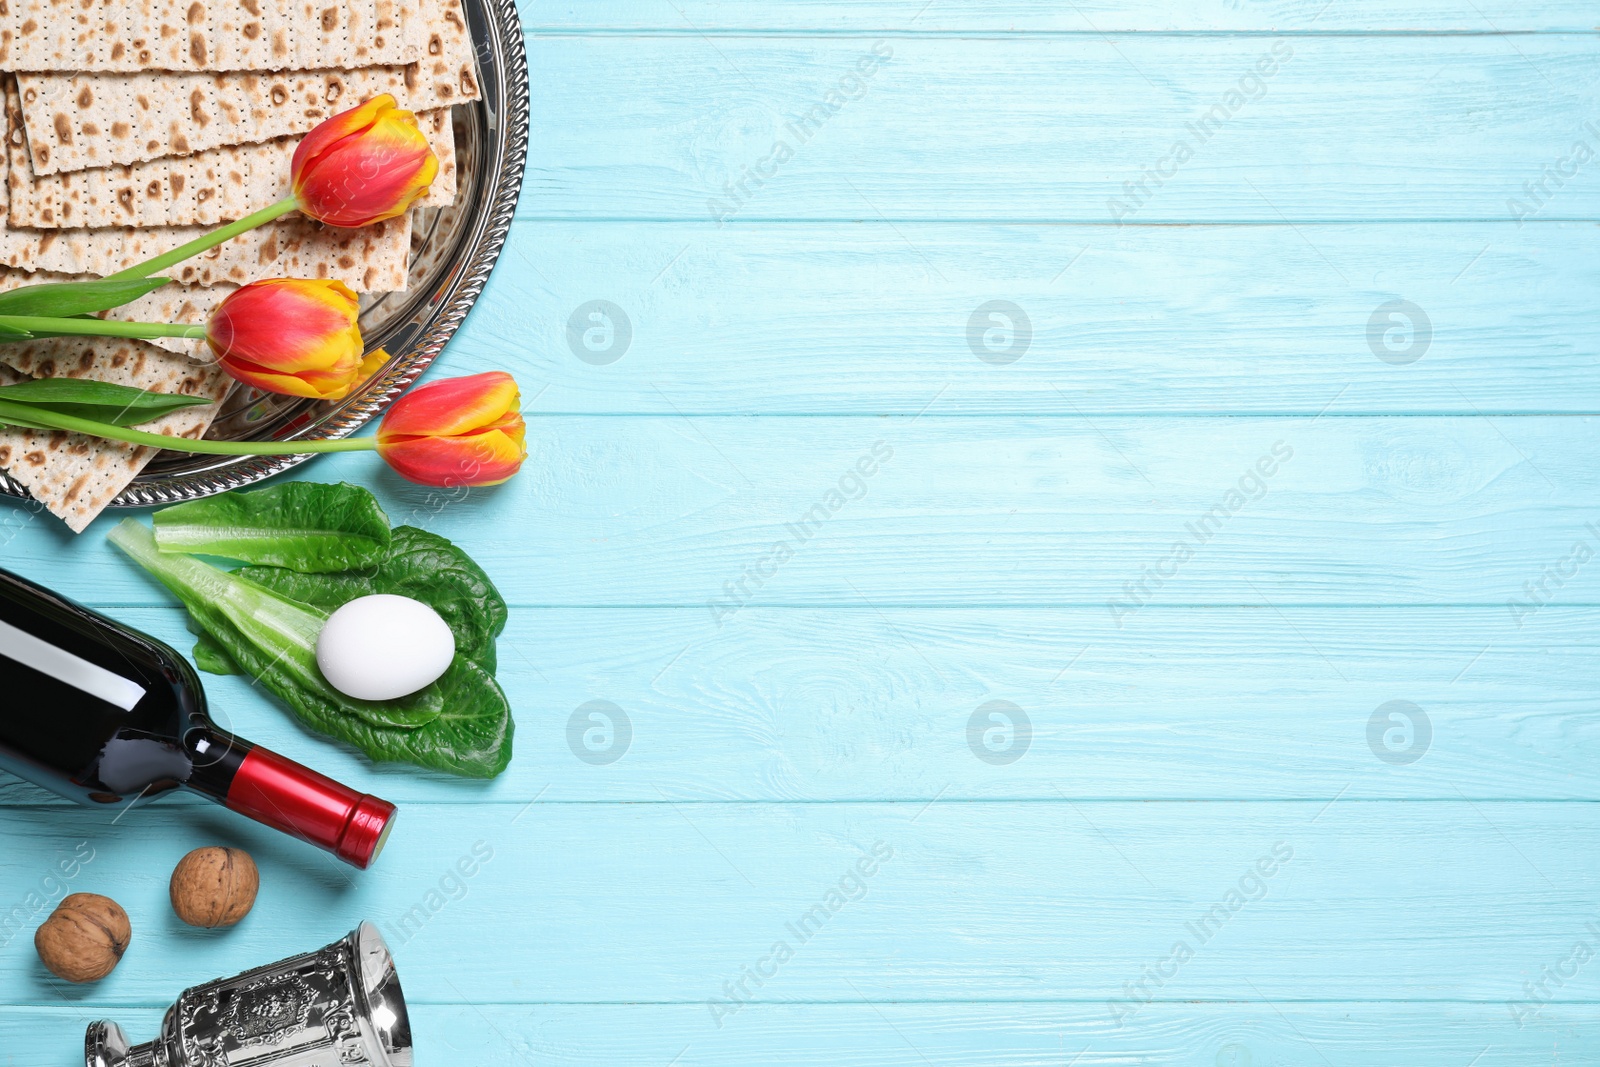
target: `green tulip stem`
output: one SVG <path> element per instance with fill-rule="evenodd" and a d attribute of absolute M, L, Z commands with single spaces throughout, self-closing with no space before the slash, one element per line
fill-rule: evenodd
<path fill-rule="evenodd" d="M 223 226 L 209 234 L 141 263 L 108 276 L 107 280 L 119 280 L 143 278 L 159 272 L 261 225 L 276 219 L 298 208 L 298 200 L 292 196 L 282 201 Z"/>
<path fill-rule="evenodd" d="M 314 453 L 371 451 L 377 449 L 377 439 L 372 436 L 310 441 L 226 441 L 196 440 L 120 427 L 43 409 L 39 406 L 0 399 L 0 424 L 26 429 L 70 431 L 147 447 L 202 454 L 238 456 L 261 455 L 298 455 Z"/>
<path fill-rule="evenodd" d="M 112 336 L 142 339 L 171 337 L 200 340 L 206 337 L 206 325 L 200 325 L 130 322 L 108 319 L 86 318 L 59 318 L 39 316 L 18 316 L 0 315 L 0 327 L 12 326 L 38 336 L 67 335 Z M 0 343 L 6 339 L 4 332 L 0 330 Z"/>

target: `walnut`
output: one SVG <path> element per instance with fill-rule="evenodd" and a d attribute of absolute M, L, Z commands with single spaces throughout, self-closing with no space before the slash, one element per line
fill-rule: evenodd
<path fill-rule="evenodd" d="M 259 887 L 259 872 L 250 855 L 241 849 L 218 847 L 203 847 L 190 852 L 177 864 L 170 881 L 170 898 L 174 910 L 180 919 L 191 926 L 210 928 L 235 925 L 252 909 Z"/>
<path fill-rule="evenodd" d="M 131 940 L 131 926 L 126 912 L 113 900 L 96 894 L 74 893 L 64 898 L 35 932 L 35 947 L 45 967 L 60 978 L 76 983 L 96 981 L 106 976 L 116 967 Z"/>

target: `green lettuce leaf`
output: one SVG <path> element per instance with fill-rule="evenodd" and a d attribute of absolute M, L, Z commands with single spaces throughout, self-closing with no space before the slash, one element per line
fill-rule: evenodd
<path fill-rule="evenodd" d="M 409 597 L 429 605 L 442 617 L 455 635 L 457 652 L 491 673 L 496 669 L 496 639 L 506 626 L 509 608 L 486 573 L 466 553 L 445 538 L 409 525 L 395 528 L 386 556 L 366 569 L 333 574 L 303 574 L 280 567 L 244 567 L 237 574 L 288 599 L 330 612 L 363 595 L 392 594 Z"/>
<path fill-rule="evenodd" d="M 182 513 L 189 503 L 157 513 L 155 533 L 129 519 L 110 538 L 183 599 L 198 637 L 193 657 L 203 669 L 216 673 L 245 672 L 285 703 L 306 726 L 355 746 L 375 761 L 405 762 L 459 776 L 490 779 L 503 771 L 513 756 L 514 723 L 509 702 L 494 678 L 495 640 L 507 624 L 508 606 L 484 571 L 448 539 L 405 525 L 390 532 L 374 500 L 369 511 L 360 502 L 371 495 L 354 486 L 306 486 L 289 506 L 299 514 L 295 528 L 311 535 L 277 541 L 272 533 L 288 496 L 279 488 L 212 498 L 199 504 L 251 496 L 245 507 L 219 503 L 190 521 Z M 452 629 L 458 652 L 443 677 L 406 701 L 425 699 L 436 712 L 425 720 L 387 721 L 371 711 L 403 702 L 356 702 L 330 689 L 314 666 L 315 633 L 307 619 L 321 620 L 348 601 L 378 592 L 407 596 L 432 606 Z M 365 562 L 334 566 L 340 554 L 361 538 L 376 541 L 377 516 L 387 535 L 381 552 L 365 546 L 353 556 Z M 252 563 L 229 574 L 184 553 L 219 553 Z M 344 516 L 319 516 L 317 504 L 331 502 L 346 509 Z M 232 519 L 224 537 L 218 515 Z M 198 546 L 168 550 L 182 541 Z M 317 546 L 342 545 L 330 553 Z"/>
<path fill-rule="evenodd" d="M 197 668 L 205 672 L 218 675 L 230 675 L 243 673 L 241 669 L 222 648 L 195 619 L 192 614 L 185 613 L 186 628 L 197 637 L 191 653 L 191 657 Z"/>
<path fill-rule="evenodd" d="M 196 667 L 202 671 L 218 675 L 232 675 L 242 673 L 241 669 L 218 642 L 202 629 L 195 642 L 191 655 Z"/>
<path fill-rule="evenodd" d="M 310 728 L 353 745 L 375 762 L 403 762 L 463 777 L 486 779 L 498 776 L 509 764 L 513 750 L 514 723 L 509 702 L 493 676 L 463 656 L 457 655 L 443 677 L 433 684 L 443 693 L 444 710 L 438 717 L 416 729 L 385 728 L 344 713 L 326 702 L 286 696 L 293 691 L 293 680 L 283 677 L 284 669 L 247 642 L 240 642 L 240 664 L 269 690 L 282 696 L 299 718 Z M 227 623 L 220 623 L 217 633 L 220 643 L 233 650 L 237 640 L 227 634 Z"/>
<path fill-rule="evenodd" d="M 263 687 L 281 698 L 307 727 L 355 746 L 375 762 L 404 762 L 462 777 L 485 779 L 496 777 L 509 765 L 513 752 L 514 723 L 509 702 L 493 676 L 460 653 L 435 685 L 443 697 L 443 711 L 437 718 L 415 729 L 387 728 L 348 714 L 336 705 L 305 691 L 290 669 L 245 638 L 224 614 L 204 604 L 190 607 L 210 636 L 246 673 L 258 679 Z"/>
<path fill-rule="evenodd" d="M 328 613 L 281 597 L 263 587 L 186 555 L 160 553 L 149 528 L 130 518 L 111 531 L 109 539 L 171 590 L 229 657 L 306 718 L 324 721 L 343 715 L 376 727 L 412 730 L 441 717 L 445 700 L 438 682 L 397 701 L 365 701 L 346 696 L 327 683 L 316 664 L 316 640 Z"/>
<path fill-rule="evenodd" d="M 459 776 L 484 779 L 497 777 L 509 765 L 513 752 L 514 721 L 508 700 L 495 678 L 479 665 L 459 655 L 438 683 L 444 698 L 444 711 L 438 718 L 416 730 L 383 729 L 345 716 L 327 724 L 324 731 L 344 739 L 376 761 L 406 762 Z"/>
<path fill-rule="evenodd" d="M 155 541 L 161 552 L 211 555 L 312 574 L 347 571 L 376 565 L 387 557 L 391 539 L 388 520 L 374 496 L 366 489 L 345 483 L 326 484 L 292 481 L 253 491 L 225 493 L 165 508 L 154 514 Z"/>

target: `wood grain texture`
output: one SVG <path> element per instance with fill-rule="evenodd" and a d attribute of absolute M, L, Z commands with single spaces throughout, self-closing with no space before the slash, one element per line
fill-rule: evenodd
<path fill-rule="evenodd" d="M 369 455 L 328 456 L 303 471 L 320 480 L 365 480 L 379 487 L 393 521 L 420 524 L 470 546 L 516 605 L 697 606 L 711 627 L 743 605 L 1073 605 L 1101 608 L 1109 625 L 1133 626 L 1141 605 L 1482 605 L 1505 613 L 1508 600 L 1536 596 L 1570 606 L 1600 603 L 1581 545 L 1594 553 L 1600 516 L 1583 504 L 1600 486 L 1600 422 L 1591 417 L 1427 418 L 966 418 L 929 415 L 891 418 L 545 417 L 529 424 L 530 463 L 516 481 L 493 490 L 451 494 L 405 486 Z M 107 545 L 69 540 L 51 524 L 18 520 L 7 554 L 69 595 L 102 603 L 165 605 L 168 596 Z"/>
<path fill-rule="evenodd" d="M 517 604 L 499 658 L 519 722 L 517 760 L 492 784 L 379 767 L 308 733 L 240 678 L 207 681 L 220 719 L 243 734 L 403 806 L 393 844 L 364 875 L 192 798 L 72 815 L 34 787 L 0 782 L 0 1067 L 76 1064 L 88 1020 L 116 1016 L 143 1038 L 181 987 L 322 944 L 371 917 L 395 943 L 425 1063 L 1055 1067 L 1165 1062 L 1195 1067 L 1428 1067 L 1600 1063 L 1600 968 L 1573 959 L 1596 935 L 1597 663 L 1596 229 L 1600 143 L 1600 37 L 1592 4 L 1365 0 L 722 2 L 593 1 L 523 7 L 537 106 L 524 196 L 506 255 L 440 371 L 513 370 L 525 386 L 533 458 L 517 481 L 495 490 L 443 494 L 398 482 L 367 455 L 324 459 L 298 476 L 372 484 L 392 517 L 457 539 Z M 187 648 L 181 613 L 93 531 L 78 540 L 10 504 L 0 509 L 0 562 Z M 133 914 L 135 945 L 107 983 L 69 990 L 44 978 L 27 942 L 44 904 L 70 889 L 112 892 Z M 231 933 L 183 928 L 166 905 L 166 875 L 191 846 L 246 846 L 264 873 L 258 909 Z M 803 942 L 790 931 L 879 842 L 893 853 Z M 1007 300 L 1029 318 L 1021 359 L 983 347 L 1014 324 L 979 311 Z M 772 963 L 778 939 L 795 950 L 735 1014 L 723 986 Z M 1405 363 L 1412 326 L 1382 309 L 1397 300 L 1428 316 L 1426 351 Z M 83 843 L 95 857 L 68 886 L 45 882 L 53 861 Z M 617 321 L 588 316 L 598 300 L 627 316 L 627 347 L 608 353 Z M 1293 851 L 1268 877 L 1250 875 L 1275 846 Z M 878 440 L 894 453 L 847 481 Z M 1251 477 L 1280 440 L 1294 455 Z"/>
<path fill-rule="evenodd" d="M 1120 1029 L 1107 1023 L 1103 1006 L 1078 1004 L 752 1004 L 717 1030 L 702 1005 L 417 1005 L 412 1011 L 419 1063 L 504 1067 L 612 1063 L 678 1064 L 682 1067 L 746 1067 L 754 1063 L 809 1067 L 1060 1067 L 1076 1058 L 1078 1067 L 1123 1067 L 1130 1063 L 1158 1063 L 1189 1067 L 1298 1064 L 1369 1064 L 1375 1067 L 1459 1067 L 1477 1057 L 1477 1067 L 1524 1067 L 1532 1063 L 1586 1063 L 1593 1010 L 1584 1005 L 1550 1004 L 1520 1030 L 1502 1005 L 1333 1003 L 1153 1004 Z M 55 1035 L 80 1029 L 95 1012 L 58 1003 L 54 1006 L 0 1010 L 0 1027 L 9 1039 L 0 1056 L 3 1067 L 73 1066 Z M 161 1017 L 155 1009 L 118 1007 L 107 1011 L 139 1037 L 157 1033 Z"/>
<path fill-rule="evenodd" d="M 1143 605 L 1485 605 L 1500 613 L 1533 582 L 1564 606 L 1600 603 L 1577 545 L 1595 538 L 1586 504 L 1600 487 L 1600 423 L 1591 418 L 973 419 L 929 415 L 903 418 L 535 418 L 527 435 L 533 460 L 513 484 L 476 494 L 427 491 L 382 473 L 374 456 L 329 457 L 305 469 L 310 477 L 374 482 L 396 522 L 412 522 L 463 542 L 520 605 L 670 605 L 702 608 L 709 626 L 740 605 L 1082 605 L 1105 609 L 1107 624 L 1132 625 Z M 163 606 L 167 595 L 102 542 L 70 542 L 49 523 L 29 522 L 14 532 L 10 554 L 75 598 Z"/>
<path fill-rule="evenodd" d="M 1423 220 L 1595 219 L 1600 213 L 1600 137 L 1584 125 L 1600 119 L 1600 35 L 1311 37 L 1150 36 L 990 39 L 862 38 L 532 37 L 529 42 L 539 98 L 521 210 L 526 218 L 588 219 L 1002 220 L 1149 223 Z M 1591 161 L 1584 165 L 1572 152 L 1585 139 Z M 1536 204 L 1522 184 L 1545 181 Z M 1541 175 L 1559 165 L 1561 185 Z"/>
<path fill-rule="evenodd" d="M 871 3 L 831 2 L 827 0 L 687 0 L 666 8 L 649 0 L 591 0 L 559 7 L 525 2 L 519 5 L 525 28 L 532 32 L 605 33 L 668 32 L 693 33 L 823 33 L 856 32 L 1120 33 L 1133 31 L 1198 33 L 1277 32 L 1449 32 L 1478 34 L 1533 31 L 1582 33 L 1595 31 L 1594 9 L 1578 0 L 1547 2 L 1432 0 L 1337 0 L 1333 3 L 1292 0 L 1212 0 L 1175 4 L 1160 0 L 1079 0 L 1067 5 L 1045 0 L 934 0 L 875 0 Z"/>
<path fill-rule="evenodd" d="M 516 760 L 494 784 L 465 782 L 397 767 L 375 768 L 351 751 L 299 728 L 283 710 L 240 677 L 206 679 L 213 712 L 226 727 L 357 787 L 400 803 L 708 801 L 1179 799 L 1600 799 L 1600 648 L 1594 636 L 1596 609 L 1551 607 L 1516 623 L 1495 609 L 1150 609 L 1123 631 L 1107 626 L 1100 610 L 748 609 L 717 630 L 695 609 L 520 609 L 500 643 L 500 681 L 513 696 L 518 723 Z M 178 610 L 116 611 L 118 617 L 187 651 L 191 641 Z M 1428 720 L 1421 741 L 1383 711 L 1377 743 L 1368 736 L 1373 715 L 1396 699 L 1414 704 Z M 14 779 L 0 780 L 0 804 L 68 803 Z M 993 711 L 1017 719 L 1006 700 L 1027 717 L 1023 735 Z"/>
<path fill-rule="evenodd" d="M 900 223 L 872 219 L 850 224 L 529 222 L 515 229 L 502 266 L 451 355 L 461 367 L 527 366 L 544 413 L 917 414 L 937 395 L 938 414 L 1375 413 L 1585 412 L 1600 409 L 1596 227 L 1585 223 L 1146 227 Z M 568 320 L 599 299 L 617 305 L 617 322 L 569 339 Z M 996 299 L 1017 305 L 1025 326 L 981 310 Z M 1400 299 L 1418 311 L 1386 309 Z"/>
<path fill-rule="evenodd" d="M 770 979 L 748 996 L 765 1001 L 1076 1000 L 1104 1006 L 1154 966 L 1167 974 L 1143 992 L 1176 1001 L 1262 999 L 1470 1000 L 1498 1006 L 1525 997 L 1522 983 L 1566 959 L 1579 939 L 1593 943 L 1600 856 L 1572 844 L 1600 830 L 1600 806 L 1586 804 L 1341 801 L 1299 803 L 1050 803 L 479 805 L 468 820 L 460 806 L 409 805 L 377 867 L 363 876 L 272 832 L 207 809 L 149 805 L 112 824 L 109 811 L 67 826 L 51 808 L 10 809 L 0 875 L 8 886 L 30 886 L 83 839 L 96 850 L 70 887 L 112 892 L 131 916 L 135 939 L 114 973 L 89 991 L 97 1005 L 149 1004 L 238 961 L 260 962 L 330 940 L 371 917 L 406 960 L 406 994 L 425 1002 L 685 1003 L 702 1005 L 758 963 Z M 250 918 L 222 936 L 180 929 L 166 896 L 170 868 L 194 845 L 241 843 L 263 866 L 263 888 Z M 0 954 L 0 982 L 26 1003 L 52 1003 L 58 994 L 23 941 Z M 1580 966 L 1561 991 L 1563 998 L 1596 999 L 1600 970 Z M 457 874 L 462 857 L 477 861 L 475 874 Z M 1183 941 L 1192 958 L 1169 959 Z"/>

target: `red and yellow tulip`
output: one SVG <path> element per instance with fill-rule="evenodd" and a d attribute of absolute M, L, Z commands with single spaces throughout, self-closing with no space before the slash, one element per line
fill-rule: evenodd
<path fill-rule="evenodd" d="M 497 485 L 516 473 L 526 457 L 525 424 L 519 410 L 519 391 L 514 379 L 506 372 L 494 371 L 466 377 L 442 380 L 418 387 L 399 399 L 386 413 L 377 432 L 377 452 L 391 467 L 405 479 L 425 485 L 447 487 Z"/>
<path fill-rule="evenodd" d="M 302 139 L 291 160 L 291 196 L 228 223 L 206 235 L 108 276 L 110 280 L 138 279 L 154 275 L 256 227 L 296 211 L 334 227 L 357 228 L 402 215 L 431 185 L 439 170 L 439 162 L 411 112 L 398 109 L 394 97 L 383 94 L 325 120 Z"/>
<path fill-rule="evenodd" d="M 0 424 L 69 431 L 145 446 L 214 455 L 284 455 L 375 450 L 402 478 L 439 488 L 502 484 L 518 471 L 528 455 L 517 385 L 509 374 L 497 371 L 431 383 L 408 392 L 388 410 L 375 436 L 312 440 L 232 441 L 190 440 L 89 419 L 82 412 L 37 410 L 16 400 L 0 400 Z M 292 159 L 292 196 L 197 239 L 103 279 L 98 290 L 53 296 L 65 306 L 107 311 L 105 283 L 126 283 L 145 278 L 248 230 L 296 210 L 333 227 L 357 227 L 403 215 L 438 175 L 439 164 L 412 113 L 398 109 L 392 96 L 382 95 L 325 121 L 302 140 Z M 238 381 L 272 392 L 320 400 L 341 400 L 376 373 L 389 358 L 382 350 L 365 355 L 355 292 L 336 280 L 270 279 L 243 285 L 217 305 L 202 333 L 221 367 Z M 199 326 L 116 321 L 66 312 L 42 316 L 0 315 L 0 341 L 37 336 L 106 335 L 146 339 L 199 336 Z M 155 286 L 141 284 L 110 287 L 124 303 Z"/>
<path fill-rule="evenodd" d="M 272 392 L 324 400 L 341 399 L 380 368 L 387 357 L 381 350 L 365 356 L 357 321 L 358 307 L 356 294 L 341 282 L 329 280 L 275 279 L 246 284 L 225 298 L 212 313 L 205 336 L 222 369 L 241 382 Z"/>
<path fill-rule="evenodd" d="M 399 110 L 393 97 L 385 93 L 322 122 L 299 143 L 292 160 L 292 191 L 300 212 L 335 227 L 358 227 L 402 215 L 429 187 L 440 166 L 411 111 Z"/>
<path fill-rule="evenodd" d="M 0 424 L 63 430 L 153 448 L 222 456 L 297 455 L 312 453 L 375 451 L 403 478 L 425 485 L 449 488 L 496 485 L 507 480 L 519 470 L 526 457 L 525 424 L 520 412 L 518 387 L 509 374 L 497 371 L 430 383 L 403 395 L 383 418 L 376 435 L 314 440 L 193 440 L 94 420 L 70 411 L 53 410 L 49 405 L 0 398 Z"/>

